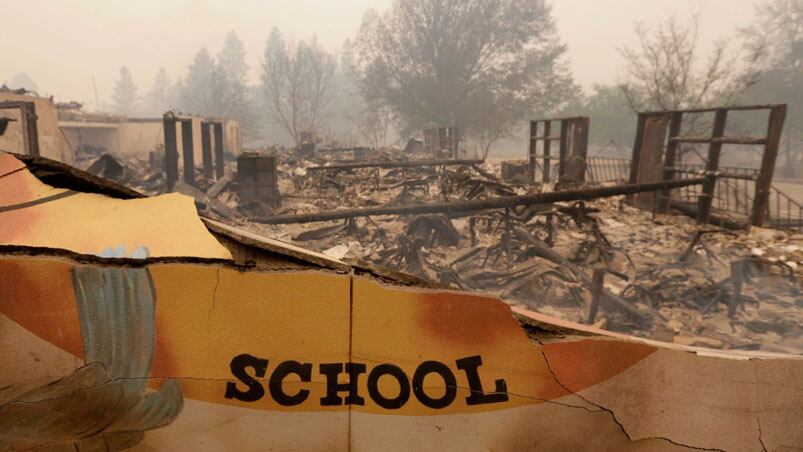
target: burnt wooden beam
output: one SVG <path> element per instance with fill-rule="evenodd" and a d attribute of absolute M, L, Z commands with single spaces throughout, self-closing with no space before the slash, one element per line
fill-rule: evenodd
<path fill-rule="evenodd" d="M 721 179 L 733 179 L 755 181 L 758 179 L 758 175 L 725 172 L 721 171 L 716 171 L 716 176 Z M 669 167 L 664 170 L 670 174 L 676 173 L 689 174 L 701 176 L 705 176 L 707 172 L 704 170 L 695 170 L 679 167 Z"/>
<path fill-rule="evenodd" d="M 447 159 L 443 160 L 432 160 L 410 161 L 388 162 L 369 162 L 347 163 L 311 167 L 306 170 L 310 171 L 342 170 L 366 168 L 396 168 L 417 167 L 440 166 L 469 165 L 475 165 L 484 163 L 484 159 Z"/>
<path fill-rule="evenodd" d="M 770 113 L 766 143 L 758 178 L 755 185 L 755 193 L 750 220 L 750 224 L 756 226 L 763 226 L 769 208 L 768 204 L 772 181 L 782 132 L 787 110 L 787 105 L 781 105 L 773 108 Z"/>
<path fill-rule="evenodd" d="M 708 113 L 715 112 L 722 108 L 724 108 L 730 111 L 742 111 L 765 110 L 771 110 L 783 106 L 785 107 L 785 104 L 766 104 L 762 105 L 750 105 L 738 106 L 718 107 L 700 108 L 676 110 L 658 111 L 652 111 L 640 112 L 639 114 L 653 115 L 658 114 L 664 114 L 677 112 L 682 113 Z"/>
<path fill-rule="evenodd" d="M 536 139 L 537 131 L 537 122 L 534 121 L 530 121 L 529 133 L 528 150 L 528 170 L 529 172 L 528 177 L 531 184 L 535 182 L 535 174 L 537 166 L 536 156 L 537 150 L 537 143 Z"/>
<path fill-rule="evenodd" d="M 221 179 L 224 175 L 225 165 L 224 157 L 223 126 L 222 122 L 213 123 L 214 143 L 215 174 L 217 179 Z"/>
<path fill-rule="evenodd" d="M 367 151 L 373 148 L 365 147 L 358 146 L 356 147 L 349 147 L 327 148 L 316 148 L 316 152 L 320 153 L 325 152 L 344 152 L 363 151 Z"/>
<path fill-rule="evenodd" d="M 700 143 L 707 144 L 711 143 L 730 144 L 757 145 L 763 145 L 767 143 L 767 137 L 754 137 L 750 136 L 740 137 L 733 136 L 729 137 L 712 138 L 708 137 L 682 136 L 672 136 L 668 139 L 670 143 Z"/>
<path fill-rule="evenodd" d="M 541 122 L 546 123 L 554 121 L 563 121 L 572 120 L 583 119 L 587 117 L 585 116 L 571 116 L 567 117 L 544 118 L 543 118 L 532 120 L 534 122 Z"/>
<path fill-rule="evenodd" d="M 629 183 L 636 183 L 638 179 L 638 170 L 641 157 L 644 130 L 646 123 L 646 114 L 639 113 L 637 118 L 637 128 L 633 148 L 632 156 L 630 164 L 631 164 Z"/>
<path fill-rule="evenodd" d="M 569 151 L 569 139 L 570 141 L 569 131 L 571 122 L 563 119 L 560 123 L 560 130 L 559 151 L 558 174 L 558 181 L 560 181 L 564 178 L 566 170 L 566 158 Z"/>
<path fill-rule="evenodd" d="M 166 114 L 163 118 L 164 148 L 165 151 L 164 160 L 166 183 L 166 190 L 171 193 L 178 179 L 178 157 L 177 144 L 176 121 L 172 116 Z"/>
<path fill-rule="evenodd" d="M 585 176 L 587 168 L 588 144 L 588 140 L 590 128 L 590 118 L 584 117 L 575 121 L 574 128 L 575 135 L 572 140 L 572 144 L 571 155 L 567 159 L 567 165 L 573 170 L 573 174 L 569 175 L 570 181 L 577 183 L 585 182 Z"/>
<path fill-rule="evenodd" d="M 679 141 L 674 141 L 670 138 L 666 148 L 664 162 L 664 169 L 663 180 L 670 180 L 675 176 L 672 170 L 676 162 L 679 145 Z M 680 134 L 682 126 L 683 113 L 679 112 L 673 113 L 670 121 L 669 132 L 671 138 Z M 664 191 L 657 207 L 657 213 L 664 213 L 668 212 L 669 206 L 669 198 L 671 193 L 668 191 Z"/>
<path fill-rule="evenodd" d="M 26 143 L 26 150 L 28 155 L 39 156 L 40 154 L 38 127 L 38 119 L 34 102 L 23 102 L 24 105 L 21 108 L 22 115 L 24 119 L 23 124 Z"/>
<path fill-rule="evenodd" d="M 181 119 L 182 141 L 183 166 L 184 172 L 184 181 L 191 186 L 195 186 L 194 145 L 192 126 L 192 119 L 186 119 L 188 120 Z"/>
<path fill-rule="evenodd" d="M 708 154 L 706 164 L 706 177 L 699 200 L 698 223 L 707 224 L 709 221 L 713 198 L 717 180 L 715 173 L 718 170 L 722 146 L 722 142 L 717 142 L 712 140 L 709 145 Z M 728 110 L 725 109 L 716 110 L 711 138 L 714 139 L 721 138 L 724 134 L 726 126 Z"/>
<path fill-rule="evenodd" d="M 701 184 L 705 182 L 706 178 L 693 178 L 649 183 L 635 184 L 541 193 L 521 196 L 510 196 L 476 200 L 449 202 L 442 202 L 402 206 L 383 206 L 354 209 L 345 209 L 326 212 L 286 215 L 262 218 L 253 218 L 252 221 L 267 224 L 290 224 L 342 220 L 347 218 L 386 215 L 405 215 L 435 213 L 449 213 L 478 211 L 548 203 L 594 199 L 645 192 L 665 190 L 669 189 Z"/>
<path fill-rule="evenodd" d="M 211 124 L 205 121 L 201 123 L 201 134 L 202 156 L 202 160 L 204 173 L 204 177 L 208 180 L 211 180 L 213 176 L 213 159 L 211 143 Z"/>
<path fill-rule="evenodd" d="M 603 295 L 604 283 L 604 279 L 606 271 L 605 267 L 601 266 L 594 267 L 591 285 L 591 293 L 592 297 L 587 324 L 591 325 L 595 322 L 599 306 Z"/>
<path fill-rule="evenodd" d="M 724 216 L 711 213 L 709 219 L 709 224 L 722 227 L 731 230 L 744 230 L 747 226 L 746 222 L 741 222 L 734 218 L 729 218 Z M 670 200 L 670 208 L 690 218 L 697 218 L 699 214 L 699 207 L 694 203 L 686 203 L 674 200 Z"/>
<path fill-rule="evenodd" d="M 551 150 L 551 140 L 545 140 L 543 147 L 544 156 L 543 175 L 543 182 L 547 184 L 550 180 L 550 176 L 551 160 L 550 156 Z M 544 122 L 544 135 L 549 136 L 551 133 L 551 121 Z M 560 139 L 558 136 L 558 141 Z"/>

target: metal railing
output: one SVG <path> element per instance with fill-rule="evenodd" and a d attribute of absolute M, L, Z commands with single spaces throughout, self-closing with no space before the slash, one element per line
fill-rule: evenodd
<path fill-rule="evenodd" d="M 628 181 L 630 172 L 631 160 L 625 158 L 603 157 L 589 157 L 587 160 L 587 175 L 590 182 Z"/>
<path fill-rule="evenodd" d="M 588 137 L 590 118 L 586 117 L 570 117 L 568 118 L 551 118 L 539 119 L 530 121 L 528 153 L 528 165 L 531 182 L 535 182 L 539 174 L 543 182 L 547 183 L 555 179 L 559 182 L 583 183 L 586 173 L 585 168 L 588 151 Z M 557 147 L 551 146 L 554 141 Z M 553 122 L 557 126 L 553 129 Z"/>
<path fill-rule="evenodd" d="M 720 166 L 712 200 L 712 209 L 714 213 L 746 224 L 752 212 L 759 169 L 733 166 Z M 803 233 L 803 205 L 776 187 L 770 186 L 767 219 L 767 225 L 776 228 L 793 230 Z M 599 182 L 627 180 L 630 169 L 630 159 L 599 157 L 588 158 L 587 172 L 590 181 Z M 671 200 L 693 206 L 697 205 L 700 197 L 703 193 L 700 184 L 671 190 L 670 194 Z M 696 178 L 707 175 L 705 164 L 684 163 L 677 163 L 672 169 L 675 178 L 684 179 Z"/>
<path fill-rule="evenodd" d="M 769 210 L 768 221 L 772 227 L 782 229 L 791 229 L 799 232 L 803 232 L 803 205 L 775 187 L 771 187 L 769 202 Z"/>
<path fill-rule="evenodd" d="M 711 207 L 717 214 L 736 215 L 741 221 L 750 217 L 755 190 L 755 181 L 758 176 L 758 169 L 721 166 L 714 190 Z M 677 163 L 672 169 L 674 177 L 682 179 L 707 175 L 705 164 Z M 703 193 L 701 187 L 696 187 L 688 191 L 684 189 L 671 193 L 671 200 L 691 204 L 696 204 Z"/>

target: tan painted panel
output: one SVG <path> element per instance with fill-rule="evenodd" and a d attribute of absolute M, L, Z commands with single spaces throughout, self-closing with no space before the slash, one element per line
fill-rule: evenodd
<path fill-rule="evenodd" d="M 525 333 L 504 302 L 479 295 L 386 286 L 367 278 L 320 272 L 247 272 L 219 264 L 161 263 L 122 266 L 111 263 L 79 264 L 56 257 L 0 256 L 0 313 L 0 355 L 16 363 L 0 373 L 0 441 L 22 447 L 53 441 L 87 447 L 91 440 L 114 449 L 123 444 L 145 450 L 264 450 L 275 449 L 338 450 L 415 450 L 427 447 L 458 450 L 685 450 L 691 448 L 751 450 L 803 445 L 803 360 L 798 357 L 747 355 L 706 356 L 694 349 L 664 346 L 597 331 L 533 314 L 533 322 L 553 323 L 563 334 Z M 99 416 L 112 421 L 91 437 L 74 436 L 87 421 L 98 422 Z M 78 386 L 87 396 L 72 400 Z"/>
<path fill-rule="evenodd" d="M 146 246 L 150 256 L 186 256 L 231 259 L 231 255 L 206 229 L 197 215 L 193 199 L 179 194 L 168 194 L 150 198 L 123 200 L 96 194 L 80 193 L 52 187 L 41 182 L 26 169 L 17 167 L 19 161 L 9 154 L 0 153 L 0 168 L 11 168 L 0 177 L 0 244 L 56 248 L 87 254 L 100 254 L 105 248 L 124 246 L 126 255 L 130 255 L 137 247 Z"/>
<path fill-rule="evenodd" d="M 349 276 L 317 273 L 256 273 L 205 265 L 179 264 L 157 264 L 143 268 L 105 267 L 69 264 L 62 260 L 20 257 L 0 259 L 0 278 L 11 282 L 0 286 L 0 326 L 8 327 L 0 336 L 0 351 L 6 370 L 1 373 L 0 407 L 0 442 L 23 446 L 40 441 L 87 445 L 78 433 L 105 419 L 116 419 L 109 428 L 101 428 L 97 435 L 115 433 L 114 422 L 127 431 L 163 427 L 161 434 L 147 440 L 159 450 L 172 450 L 177 441 L 238 445 L 237 449 L 263 450 L 297 444 L 345 449 L 348 442 L 348 406 L 322 406 L 318 401 L 326 395 L 327 387 L 316 366 L 305 383 L 294 373 L 280 378 L 282 392 L 294 396 L 306 390 L 309 403 L 279 404 L 272 382 L 281 363 L 293 360 L 314 363 L 345 363 L 349 361 Z M 248 392 L 248 387 L 234 379 L 231 366 L 236 357 L 246 355 L 265 361 L 264 375 L 253 381 L 263 390 L 258 398 L 246 401 L 227 395 L 231 391 Z M 56 393 L 75 398 L 72 403 L 37 405 L 33 400 L 55 400 Z M 251 430 L 260 422 L 281 426 L 281 431 L 269 428 Z M 88 399 L 75 393 L 78 387 L 89 391 Z M 121 394 L 107 391 L 117 383 Z M 142 387 L 130 387 L 129 382 L 142 382 Z M 6 359 L 14 359 L 15 366 L 8 366 Z M 278 412 L 299 412 L 289 417 Z M 181 422 L 173 423 L 180 411 Z"/>

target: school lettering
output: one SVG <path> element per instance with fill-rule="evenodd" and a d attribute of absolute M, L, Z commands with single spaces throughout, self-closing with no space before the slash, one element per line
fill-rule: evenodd
<path fill-rule="evenodd" d="M 296 389 L 290 394 L 283 383 L 289 375 L 296 375 L 295 380 L 305 383 L 312 381 L 314 365 L 310 363 L 303 363 L 291 360 L 281 362 L 275 366 L 267 379 L 268 393 L 275 402 L 283 406 L 293 406 L 305 403 L 317 403 L 321 406 L 365 405 L 365 398 L 359 392 L 359 383 L 364 377 L 367 388 L 367 396 L 380 407 L 390 410 L 400 409 L 413 398 L 425 406 L 434 409 L 443 409 L 456 401 L 458 384 L 469 389 L 469 394 L 464 401 L 468 405 L 475 405 L 505 402 L 509 400 L 506 381 L 502 379 L 495 379 L 493 391 L 486 391 L 480 377 L 481 357 L 477 355 L 455 360 L 456 373 L 446 364 L 433 360 L 421 362 L 410 378 L 400 367 L 390 363 L 379 364 L 369 370 L 364 363 L 320 363 L 316 370 L 326 382 L 326 394 L 317 401 L 309 401 L 310 389 Z M 230 372 L 237 379 L 226 384 L 225 398 L 248 402 L 256 402 L 267 394 L 263 382 L 268 372 L 270 360 L 242 353 L 230 361 Z M 437 379 L 439 388 L 436 393 L 423 385 L 428 374 Z M 381 392 L 379 380 L 392 381 L 397 390 Z"/>

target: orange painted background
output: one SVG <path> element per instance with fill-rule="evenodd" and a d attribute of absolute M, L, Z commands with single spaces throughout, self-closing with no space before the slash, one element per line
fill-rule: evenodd
<path fill-rule="evenodd" d="M 528 338 L 504 304 L 495 299 L 459 293 L 431 292 L 388 287 L 365 278 L 317 272 L 289 273 L 242 272 L 225 266 L 190 264 L 156 264 L 148 267 L 156 290 L 156 321 L 157 343 L 152 372 L 154 388 L 164 379 L 180 379 L 185 398 L 259 409 L 297 411 L 346 410 L 349 406 L 323 407 L 316 401 L 325 395 L 325 377 L 316 371 L 319 363 L 365 363 L 368 369 L 386 362 L 399 366 L 410 377 L 421 362 L 432 359 L 448 365 L 457 377 L 458 393 L 454 403 L 439 411 L 422 405 L 413 397 L 400 409 L 389 411 L 377 405 L 367 396 L 366 375 L 359 377 L 359 393 L 366 399 L 365 405 L 350 407 L 358 411 L 411 415 L 478 412 L 532 404 L 557 398 L 603 381 L 627 369 L 651 353 L 655 348 L 641 344 L 593 339 L 539 345 Z M 81 334 L 71 280 L 70 263 L 41 258 L 0 258 L 0 313 L 51 344 L 80 358 L 81 354 Z M 300 383 L 293 374 L 284 382 L 289 394 L 304 388 L 311 392 L 308 402 L 294 407 L 282 407 L 267 396 L 256 402 L 242 402 L 223 398 L 227 381 L 234 381 L 228 365 L 232 358 L 242 352 L 269 359 L 267 379 L 277 363 L 287 360 L 313 363 L 312 383 Z M 491 391 L 496 379 L 505 379 L 510 397 L 505 403 L 469 406 L 463 402 L 469 391 L 454 360 L 480 354 L 483 362 L 480 372 L 484 387 Z M 382 394 L 398 394 L 398 385 L 388 378 L 379 381 Z M 443 392 L 441 379 L 424 380 L 434 397 Z"/>

